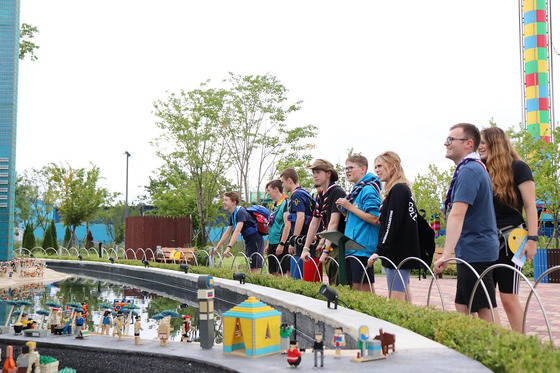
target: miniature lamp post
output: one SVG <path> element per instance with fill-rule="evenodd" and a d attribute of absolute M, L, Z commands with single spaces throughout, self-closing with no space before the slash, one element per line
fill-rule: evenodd
<path fill-rule="evenodd" d="M 213 347 L 214 337 L 214 290 L 213 288 L 214 284 L 212 276 L 199 276 L 198 281 L 198 290 L 197 294 L 199 302 L 199 336 L 201 349 L 210 349 Z"/>

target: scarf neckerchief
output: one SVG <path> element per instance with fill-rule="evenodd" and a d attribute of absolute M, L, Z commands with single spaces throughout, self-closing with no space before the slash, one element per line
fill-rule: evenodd
<path fill-rule="evenodd" d="M 313 216 L 316 217 L 321 218 L 324 224 L 324 215 L 326 211 L 327 207 L 327 202 L 329 197 L 329 193 L 331 189 L 333 189 L 336 185 L 333 181 L 329 186 L 326 191 L 321 190 L 318 194 L 316 207 L 313 213 Z M 319 202 L 321 202 L 321 209 L 319 209 Z"/>
<path fill-rule="evenodd" d="M 371 181 L 361 181 L 355 185 L 351 192 L 346 196 L 346 198 L 349 202 L 353 204 L 354 201 L 361 191 L 366 185 L 370 185 L 374 187 L 378 192 L 380 194 L 381 194 L 379 186 L 374 181 L 370 180 Z"/>
<path fill-rule="evenodd" d="M 271 224 L 274 222 L 275 216 L 279 211 L 275 211 L 277 207 L 282 205 L 283 202 L 287 199 L 287 195 L 286 194 L 282 194 L 282 198 L 277 202 L 275 202 L 273 210 L 269 218 L 270 225 Z"/>
<path fill-rule="evenodd" d="M 456 170 L 455 170 L 448 190 L 446 196 L 444 204 L 444 215 L 446 218 L 447 213 L 451 206 L 451 197 L 455 182 L 458 176 L 458 173 L 461 167 L 470 161 L 475 161 L 479 163 L 484 169 L 486 172 L 486 167 L 480 160 L 480 155 L 474 152 L 467 155 L 457 166 Z"/>

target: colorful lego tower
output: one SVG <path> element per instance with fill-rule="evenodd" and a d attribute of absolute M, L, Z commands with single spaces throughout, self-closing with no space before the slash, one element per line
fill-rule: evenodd
<path fill-rule="evenodd" d="M 275 310 L 271 307 L 253 297 L 249 297 L 246 301 L 234 307 L 223 314 L 224 332 L 224 352 L 242 356 L 255 357 L 278 353 L 280 352 L 280 334 L 281 312 Z"/>
<path fill-rule="evenodd" d="M 519 0 L 522 17 L 520 21 L 521 32 L 520 32 L 523 49 L 522 57 L 523 61 L 524 91 L 524 123 L 528 132 L 549 142 L 551 137 L 554 122 L 551 97 L 552 85 L 549 72 L 550 62 L 550 47 L 548 39 L 549 33 L 548 0 Z"/>

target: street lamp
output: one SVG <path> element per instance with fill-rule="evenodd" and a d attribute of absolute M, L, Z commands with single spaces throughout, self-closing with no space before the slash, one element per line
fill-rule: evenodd
<path fill-rule="evenodd" d="M 128 215 L 128 174 L 129 158 L 131 155 L 127 150 L 126 152 L 125 150 L 124 155 L 126 155 L 126 185 L 125 204 L 125 220 Z"/>

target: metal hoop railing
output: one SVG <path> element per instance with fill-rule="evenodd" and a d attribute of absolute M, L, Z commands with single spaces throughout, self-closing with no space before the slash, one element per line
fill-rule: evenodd
<path fill-rule="evenodd" d="M 533 288 L 535 294 L 540 304 L 540 300 L 536 291 L 536 288 L 539 283 L 541 283 L 542 279 L 550 273 L 559 270 L 560 266 L 555 266 L 548 269 L 540 275 L 537 279 Z M 529 295 L 527 299 L 524 312 L 522 328 L 522 332 L 525 333 L 525 327 L 528 310 L 529 303 L 531 299 L 533 291 Z M 541 309 L 543 310 L 543 314 L 547 323 L 548 330 L 551 341 L 553 340 L 552 333 L 551 335 L 551 330 L 546 313 L 541 305 Z"/>
<path fill-rule="evenodd" d="M 236 262 L 237 257 L 239 256 L 243 256 L 245 259 L 247 268 L 250 270 L 250 264 L 249 259 L 244 252 L 239 252 L 235 254 L 233 260 L 232 265 L 230 269 L 234 269 L 233 268 Z"/>
<path fill-rule="evenodd" d="M 266 258 L 268 263 L 268 258 L 273 257 L 276 261 L 278 263 L 278 267 L 280 271 L 282 278 L 284 275 L 281 265 L 281 264 L 277 256 L 273 254 L 267 254 Z M 269 266 L 268 267 L 269 269 Z"/>
<path fill-rule="evenodd" d="M 257 255 L 261 257 L 262 262 L 261 271 L 261 275 L 264 268 L 265 263 L 265 259 L 263 255 L 258 252 L 253 252 L 249 257 L 249 259 L 252 263 L 253 257 L 253 256 Z"/>
<path fill-rule="evenodd" d="M 285 254 L 281 261 L 282 262 L 287 258 L 289 258 L 295 262 L 297 270 L 299 271 L 300 277 L 301 278 L 303 278 L 303 274 L 301 270 L 301 269 L 298 264 L 299 262 L 299 260 L 296 260 L 296 259 L 293 255 L 288 253 L 289 254 Z"/>
<path fill-rule="evenodd" d="M 400 270 L 401 265 L 410 260 L 414 260 L 419 262 L 424 265 L 424 266 L 430 273 L 432 277 L 432 281 L 431 281 L 427 297 L 427 306 L 429 306 L 433 281 L 435 280 L 437 286 L 441 301 L 442 305 L 442 308 L 445 312 L 445 308 L 443 294 L 440 286 L 435 274 L 433 272 L 428 264 L 421 259 L 416 257 L 407 257 L 400 262 L 396 270 Z"/>
<path fill-rule="evenodd" d="M 478 272 L 468 263 L 465 261 L 459 258 L 452 258 L 445 260 L 444 263 L 448 263 L 450 261 L 454 261 L 462 263 L 460 264 L 465 264 L 475 275 L 477 277 L 480 279 Z M 492 305 L 491 299 L 489 295 L 488 291 L 484 282 L 482 282 L 482 287 L 487 299 L 489 306 L 490 304 L 490 309 L 492 317 L 492 321 L 495 322 L 495 317 Z M 471 302 L 469 302 L 468 313 L 469 315 L 471 312 Z M 473 291 L 477 289 L 475 288 L 474 287 Z M 471 300 L 472 302 L 472 297 Z"/>
<path fill-rule="evenodd" d="M 352 258 L 354 259 L 362 266 L 363 272 L 361 282 L 361 284 L 363 284 L 364 276 L 367 277 L 368 283 L 370 288 L 370 292 L 375 295 L 374 290 L 374 289 L 372 285 L 371 280 L 368 274 L 367 273 L 366 267 L 363 264 L 357 257 L 353 255 L 350 255 L 345 258 L 346 259 Z"/>

